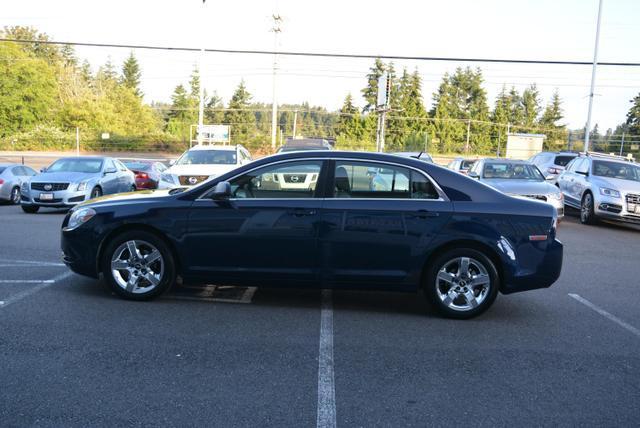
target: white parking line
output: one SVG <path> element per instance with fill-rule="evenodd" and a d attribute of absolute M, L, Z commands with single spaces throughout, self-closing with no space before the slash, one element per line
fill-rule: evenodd
<path fill-rule="evenodd" d="M 26 265 L 35 266 L 43 266 L 41 267 L 50 266 L 58 266 L 62 267 L 65 266 L 64 263 L 50 262 L 42 261 L 20 260 L 12 260 L 5 259 L 1 260 L 2 264 L 1 267 L 14 266 L 22 266 Z"/>
<path fill-rule="evenodd" d="M 330 428 L 336 427 L 336 412 L 335 395 L 334 372 L 333 337 L 333 321 L 332 298 L 331 290 L 322 290 L 321 317 L 319 351 L 318 384 L 317 421 L 317 427 Z"/>
<path fill-rule="evenodd" d="M 20 283 L 33 284 L 52 283 L 55 281 L 53 280 L 0 280 L 0 283 Z"/>
<path fill-rule="evenodd" d="M 601 315 L 610 320 L 637 336 L 640 337 L 640 330 L 617 317 L 602 309 L 592 303 L 586 299 L 577 294 L 569 293 L 568 295 L 579 302 L 590 308 Z"/>
<path fill-rule="evenodd" d="M 50 280 L 42 281 L 36 286 L 28 289 L 22 292 L 10 297 L 4 301 L 0 305 L 0 309 L 5 308 L 12 304 L 17 302 L 37 292 L 46 288 L 59 281 L 61 281 L 73 275 L 72 271 L 68 271 Z"/>

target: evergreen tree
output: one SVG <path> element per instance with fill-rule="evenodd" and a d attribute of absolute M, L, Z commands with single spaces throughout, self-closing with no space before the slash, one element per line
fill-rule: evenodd
<path fill-rule="evenodd" d="M 236 143 L 244 143 L 253 136 L 255 129 L 255 117 L 252 112 L 248 110 L 250 105 L 251 97 L 250 93 L 247 91 L 244 80 L 241 81 L 230 100 L 227 111 L 225 113 L 225 123 L 230 124 L 232 138 L 236 138 Z"/>
<path fill-rule="evenodd" d="M 205 107 L 205 122 L 212 124 L 222 124 L 224 121 L 224 106 L 221 96 L 220 98 L 215 91 L 208 101 Z"/>
<path fill-rule="evenodd" d="M 375 111 L 376 107 L 378 91 L 378 82 L 379 80 L 386 70 L 386 66 L 380 59 L 376 59 L 374 65 L 370 69 L 370 71 L 367 75 L 367 86 L 361 91 L 366 103 L 363 109 L 363 113 Z"/>
<path fill-rule="evenodd" d="M 640 135 L 640 93 L 631 100 L 632 106 L 627 114 L 626 124 L 626 128 L 627 132 L 631 135 L 638 136 Z"/>
<path fill-rule="evenodd" d="M 363 127 L 362 120 L 359 113 L 359 109 L 354 105 L 352 95 L 349 93 L 345 98 L 342 108 L 340 110 L 340 117 L 336 129 L 337 135 L 349 140 L 360 140 L 363 136 Z"/>
<path fill-rule="evenodd" d="M 557 90 L 555 90 L 550 101 L 544 110 L 540 119 L 539 123 L 542 128 L 542 131 L 546 136 L 545 144 L 548 149 L 561 149 L 565 144 L 567 137 L 565 125 L 559 124 L 559 122 L 563 119 L 562 102 Z"/>
<path fill-rule="evenodd" d="M 143 95 L 140 89 L 140 84 L 141 72 L 139 64 L 132 51 L 129 56 L 125 61 L 123 65 L 122 72 L 122 84 L 126 87 L 132 90 L 136 96 L 141 97 Z"/>
<path fill-rule="evenodd" d="M 524 125 L 529 133 L 536 130 L 534 128 L 536 124 L 538 116 L 541 110 L 539 92 L 535 84 L 533 84 L 524 90 L 522 96 L 523 125 Z"/>
<path fill-rule="evenodd" d="M 190 131 L 190 127 L 197 119 L 194 112 L 187 92 L 183 85 L 180 84 L 175 88 L 171 98 L 172 98 L 172 103 L 169 115 L 169 120 L 167 124 L 167 131 L 172 134 L 181 138 L 182 141 L 186 141 L 189 139 Z"/>

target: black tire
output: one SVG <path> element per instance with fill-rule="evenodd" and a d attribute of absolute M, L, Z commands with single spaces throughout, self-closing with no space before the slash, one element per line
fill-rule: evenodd
<path fill-rule="evenodd" d="M 500 277 L 494 264 L 489 257 L 476 249 L 468 248 L 456 248 L 445 252 L 431 261 L 427 269 L 423 285 L 425 296 L 432 307 L 445 317 L 456 319 L 468 319 L 479 315 L 484 312 L 492 305 L 496 298 L 500 287 Z M 453 279 L 450 283 L 437 277 L 442 269 L 450 275 L 457 276 L 444 269 L 455 265 L 455 261 L 467 258 L 467 268 L 468 280 L 464 278 Z M 441 296 L 450 292 L 457 295 L 455 288 L 461 290 L 470 290 L 473 295 L 473 300 L 478 304 L 474 306 L 464 294 L 459 294 L 447 304 Z M 469 281 L 482 276 L 486 281 L 488 275 L 488 284 L 471 286 Z M 471 307 L 463 309 L 462 301 L 466 302 Z M 457 273 L 462 270 L 458 265 Z M 479 303 L 476 299 L 480 299 Z"/>
<path fill-rule="evenodd" d="M 132 185 L 130 191 L 131 192 L 136 192 L 137 188 L 135 185 Z"/>
<path fill-rule="evenodd" d="M 40 207 L 39 206 L 27 205 L 21 205 L 22 210 L 26 213 L 30 214 L 34 214 L 37 213 Z"/>
<path fill-rule="evenodd" d="M 592 195 L 590 192 L 586 192 L 583 196 L 581 203 L 580 215 L 580 219 L 581 223 L 589 225 L 593 225 L 597 223 L 597 219 L 594 210 L 594 200 Z"/>
<path fill-rule="evenodd" d="M 176 273 L 175 262 L 171 250 L 165 241 L 156 235 L 152 233 L 144 231 L 129 231 L 120 234 L 111 239 L 106 245 L 102 257 L 101 266 L 105 281 L 109 288 L 120 297 L 131 300 L 143 301 L 152 299 L 167 291 L 174 283 L 176 279 Z M 121 273 L 117 273 L 120 277 L 116 278 L 111 268 L 111 263 L 116 253 L 124 245 L 130 241 L 134 241 L 148 244 L 158 250 L 161 256 L 161 261 L 163 265 L 163 271 L 160 277 L 159 283 L 145 292 L 143 286 L 136 292 L 131 291 L 123 287 L 118 281 L 124 279 Z"/>
<path fill-rule="evenodd" d="M 93 188 L 90 195 L 90 199 L 94 199 L 102 196 L 103 195 L 102 190 L 100 187 L 97 186 Z"/>
<path fill-rule="evenodd" d="M 10 201 L 11 204 L 16 205 L 20 203 L 21 199 L 20 191 L 20 187 L 19 186 L 15 186 L 12 190 L 11 192 Z"/>

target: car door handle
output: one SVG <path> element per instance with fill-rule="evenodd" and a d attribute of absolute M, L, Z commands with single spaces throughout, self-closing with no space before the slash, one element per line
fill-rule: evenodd
<path fill-rule="evenodd" d="M 440 214 L 437 212 L 425 210 L 417 210 L 419 211 L 412 212 L 407 215 L 408 218 L 416 218 L 421 219 L 434 218 L 439 216 Z"/>
<path fill-rule="evenodd" d="M 290 211 L 288 212 L 292 215 L 296 217 L 311 216 L 316 214 L 316 210 L 312 209 L 309 209 L 297 208 Z"/>

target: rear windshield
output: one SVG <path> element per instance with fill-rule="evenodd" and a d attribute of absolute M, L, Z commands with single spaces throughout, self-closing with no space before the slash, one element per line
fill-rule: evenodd
<path fill-rule="evenodd" d="M 575 156 L 567 155 L 559 155 L 555 157 L 555 159 L 554 164 L 560 166 L 565 167 L 571 160 L 575 158 Z"/>
<path fill-rule="evenodd" d="M 468 169 L 472 167 L 475 162 L 475 160 L 463 160 L 461 165 L 461 169 Z"/>

